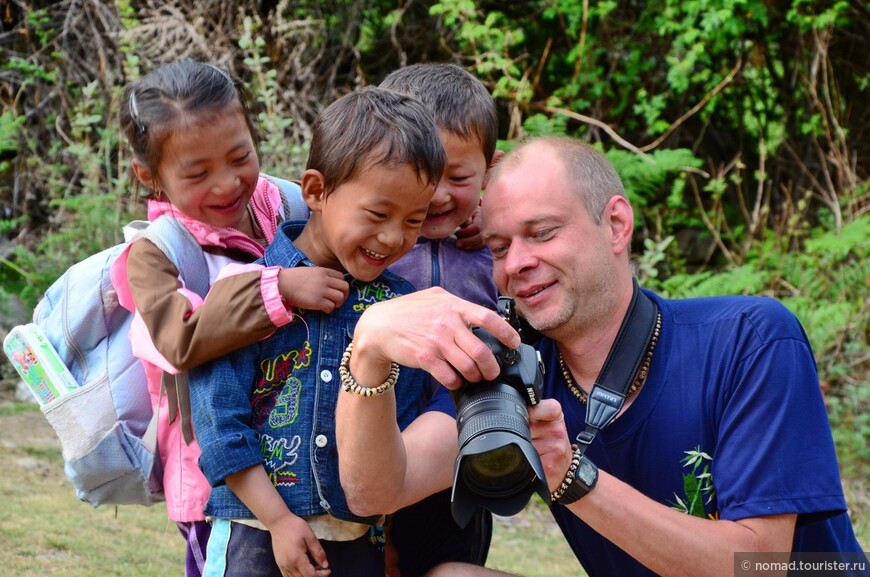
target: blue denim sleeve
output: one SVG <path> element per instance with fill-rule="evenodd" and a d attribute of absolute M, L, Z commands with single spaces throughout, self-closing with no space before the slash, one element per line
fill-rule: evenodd
<path fill-rule="evenodd" d="M 199 465 L 211 486 L 222 484 L 227 476 L 263 462 L 255 430 L 251 428 L 251 395 L 256 372 L 254 349 L 259 349 L 259 344 L 253 344 L 190 371 L 190 393 L 194 430 L 201 449 Z"/>

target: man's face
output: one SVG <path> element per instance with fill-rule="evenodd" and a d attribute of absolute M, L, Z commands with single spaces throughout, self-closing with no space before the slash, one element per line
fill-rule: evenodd
<path fill-rule="evenodd" d="M 553 338 L 595 325 L 612 303 L 616 279 L 613 247 L 610 241 L 610 226 L 595 224 L 575 191 L 576 184 L 568 181 L 559 159 L 550 147 L 539 143 L 528 145 L 487 187 L 482 206 L 483 239 L 493 253 L 495 281 L 501 293 L 515 298 L 518 312 L 536 329 Z"/>

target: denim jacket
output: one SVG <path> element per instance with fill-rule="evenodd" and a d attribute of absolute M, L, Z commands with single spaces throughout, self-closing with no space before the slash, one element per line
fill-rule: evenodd
<path fill-rule="evenodd" d="M 313 311 L 298 311 L 293 322 L 280 328 L 271 336 L 190 372 L 191 401 L 194 425 L 202 451 L 200 466 L 213 488 L 206 507 L 206 515 L 235 519 L 255 517 L 223 481 L 227 476 L 262 463 L 274 485 L 293 513 L 301 517 L 329 514 L 339 519 L 370 524 L 375 518 L 359 518 L 349 510 L 339 481 L 335 426 L 335 408 L 340 385 L 338 370 L 342 354 L 352 338 L 356 322 L 369 305 L 413 291 L 411 284 L 387 272 L 373 282 L 364 283 L 348 277 L 351 284 L 349 296 L 340 308 L 330 314 Z M 396 388 L 398 424 L 403 429 L 421 412 L 425 375 L 422 371 L 402 368 Z M 313 266 L 292 241 L 302 230 L 304 222 L 290 221 L 282 224 L 279 233 L 266 250 L 263 262 L 266 266 Z M 449 395 L 444 388 L 426 407 L 450 413 L 453 407 Z"/>

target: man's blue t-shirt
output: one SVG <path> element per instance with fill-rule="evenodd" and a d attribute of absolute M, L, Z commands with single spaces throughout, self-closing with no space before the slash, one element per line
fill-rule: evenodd
<path fill-rule="evenodd" d="M 750 517 L 798 513 L 794 551 L 861 551 L 847 514 L 833 443 L 810 345 L 797 319 L 776 300 L 758 297 L 721 297 L 666 301 L 647 292 L 656 301 L 662 314 L 662 329 L 646 383 L 625 413 L 599 434 L 586 453 L 596 465 L 658 502 L 686 513 L 712 519 L 735 520 Z M 586 525 L 563 506 L 555 506 L 552 512 L 575 553 L 590 576 L 654 575 L 650 571 Z M 554 343 L 545 337 L 537 345 L 547 370 L 543 397 L 558 399 L 565 413 L 569 436 L 573 439 L 585 428 L 585 407 L 571 393 L 561 373 Z"/>

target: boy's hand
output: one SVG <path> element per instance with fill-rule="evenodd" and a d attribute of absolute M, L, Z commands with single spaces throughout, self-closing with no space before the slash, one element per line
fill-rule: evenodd
<path fill-rule="evenodd" d="M 284 302 L 298 309 L 315 310 L 330 313 L 341 305 L 347 297 L 349 292 L 349 285 L 341 273 L 335 270 L 323 267 L 300 266 L 292 268 L 284 269 L 279 272 L 279 289 Z"/>
<path fill-rule="evenodd" d="M 290 514 L 282 517 L 280 522 L 270 528 L 274 557 L 283 577 L 327 577 L 330 573 L 325 552 L 311 529 L 305 520 L 295 515 Z"/>
<path fill-rule="evenodd" d="M 484 246 L 480 224 L 480 206 L 478 206 L 475 211 L 469 219 L 459 227 L 455 233 L 457 239 L 456 246 L 461 249 L 471 251 L 481 250 Z"/>

